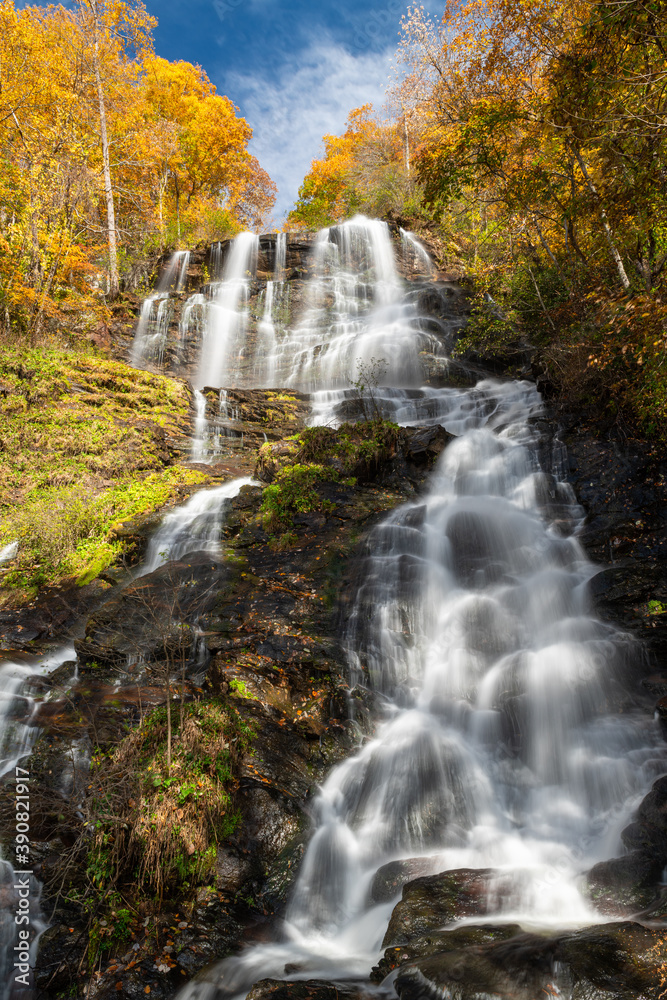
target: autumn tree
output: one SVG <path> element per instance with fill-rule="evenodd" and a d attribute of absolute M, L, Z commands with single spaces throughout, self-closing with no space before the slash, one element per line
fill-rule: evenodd
<path fill-rule="evenodd" d="M 245 227 L 260 227 L 268 217 L 275 201 L 275 186 L 247 149 L 253 131 L 229 99 L 220 95 L 199 67 L 157 59 L 152 48 L 153 21 L 139 0 L 78 0 L 74 8 L 30 6 L 19 8 L 13 0 L 0 0 L 0 319 L 6 337 L 39 339 L 58 327 L 84 333 L 106 319 L 105 300 L 113 297 L 145 256 L 181 242 L 223 238 Z"/>
<path fill-rule="evenodd" d="M 376 131 L 372 106 L 367 104 L 350 112 L 346 124 L 346 130 L 342 136 L 327 135 L 323 137 L 324 155 L 321 159 L 314 159 L 299 191 L 299 197 L 294 210 L 290 213 L 289 223 L 309 228 L 318 229 L 342 220 L 358 209 L 358 199 L 352 180 L 352 173 L 356 164 L 356 155 Z"/>
<path fill-rule="evenodd" d="M 144 50 L 152 45 L 151 32 L 157 23 L 155 19 L 149 16 L 141 0 L 133 0 L 129 3 L 118 0 L 78 0 L 79 16 L 84 38 L 92 39 L 92 50 L 89 57 L 94 76 L 99 115 L 99 129 L 103 170 L 109 256 L 109 293 L 111 298 L 116 298 L 119 290 L 119 283 L 116 222 L 107 119 L 107 91 L 110 74 L 105 73 L 105 68 L 110 64 L 122 64 L 128 56 L 128 52 Z"/>

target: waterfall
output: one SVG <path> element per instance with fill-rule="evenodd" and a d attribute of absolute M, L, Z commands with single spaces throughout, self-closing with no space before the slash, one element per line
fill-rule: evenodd
<path fill-rule="evenodd" d="M 243 486 L 255 484 L 251 478 L 237 478 L 214 488 L 197 492 L 185 503 L 165 515 L 159 528 L 150 540 L 144 561 L 136 576 L 143 576 L 154 571 L 167 562 L 179 560 L 191 552 L 206 552 L 214 556 L 219 556 L 219 540 L 229 500 L 238 495 Z"/>
<path fill-rule="evenodd" d="M 146 363 L 154 363 L 161 367 L 164 361 L 164 354 L 170 325 L 174 312 L 171 291 L 180 292 L 184 289 L 191 255 L 189 251 L 180 251 L 173 254 L 160 277 L 154 293 L 143 302 L 130 356 L 130 364 L 140 368 Z"/>
<path fill-rule="evenodd" d="M 180 292 L 184 291 L 187 279 L 187 274 L 189 266 L 191 254 L 188 250 L 175 255 L 179 258 L 178 265 L 178 277 L 175 283 L 175 290 L 180 293 Z"/>
<path fill-rule="evenodd" d="M 133 365 L 163 364 L 166 357 L 179 374 L 187 364 L 186 374 L 199 389 L 205 386 L 268 387 L 286 385 L 304 391 L 344 389 L 369 374 L 391 386 L 420 386 L 425 378 L 424 353 L 442 359 L 441 369 L 446 366 L 447 332 L 432 315 L 424 316 L 416 285 L 407 286 L 397 271 L 394 246 L 387 224 L 359 216 L 345 223 L 322 231 L 313 243 L 311 278 L 306 284 L 304 306 L 295 321 L 292 317 L 291 281 L 287 280 L 287 233 L 278 233 L 275 238 L 272 277 L 263 287 L 255 279 L 260 240 L 253 233 L 242 233 L 230 243 L 225 256 L 220 242 L 210 249 L 211 280 L 182 304 L 177 350 L 166 350 L 174 311 L 174 289 L 183 289 L 190 260 L 186 253 L 174 254 L 155 291 L 143 304 L 131 357 Z M 410 233 L 403 233 L 403 241 L 423 271 L 429 255 Z"/>
<path fill-rule="evenodd" d="M 221 242 L 212 245 L 210 249 L 210 281 L 219 281 L 222 277 L 222 246 Z"/>
<path fill-rule="evenodd" d="M 49 674 L 67 661 L 75 659 L 74 647 L 65 647 L 43 658 L 19 663 L 8 660 L 0 660 L 0 775 L 23 796 L 30 796 L 30 782 L 25 780 L 29 772 L 28 759 L 40 730 L 29 722 L 37 706 L 31 690 L 31 684 L 36 678 Z M 41 886 L 32 874 L 28 856 L 22 865 L 15 864 L 18 851 L 12 862 L 7 846 L 0 855 L 0 1000 L 12 1000 L 33 995 L 30 990 L 17 985 L 15 978 L 19 971 L 15 966 L 19 956 L 19 926 L 14 920 L 19 908 L 19 878 L 29 891 L 25 898 L 28 907 L 29 924 L 20 926 L 29 932 L 30 967 L 34 967 L 38 940 L 46 926 L 40 904 Z"/>
<path fill-rule="evenodd" d="M 208 424 L 206 413 L 207 399 L 203 392 L 198 389 L 194 389 L 195 414 L 194 431 L 191 448 L 191 457 L 194 462 L 205 462 L 208 455 Z"/>
<path fill-rule="evenodd" d="M 420 386 L 418 355 L 421 333 L 405 303 L 384 224 L 356 220 L 321 233 L 313 253 L 314 272 L 305 316 L 277 347 L 277 371 L 289 369 L 291 385 L 314 388 L 312 423 L 340 423 L 360 393 L 340 387 L 356 359 L 387 358 L 388 382 L 371 387 L 380 413 L 404 425 L 443 425 L 454 437 L 441 456 L 425 495 L 389 514 L 369 535 L 364 573 L 347 622 L 345 639 L 351 683 L 362 682 L 382 695 L 387 709 L 375 736 L 330 773 L 313 807 L 313 830 L 276 943 L 256 945 L 210 969 L 179 994 L 181 1000 L 208 1000 L 244 994 L 259 979 L 365 978 L 378 957 L 393 903 L 372 905 L 369 890 L 378 868 L 396 859 L 423 858 L 433 872 L 464 868 L 491 869 L 485 923 L 517 923 L 540 929 L 576 927 L 605 920 L 579 891 L 580 874 L 613 853 L 633 809 L 666 765 L 664 746 L 654 721 L 631 708 L 625 680 L 639 653 L 630 637 L 596 618 L 589 603 L 589 583 L 596 573 L 576 538 L 584 516 L 565 477 L 565 448 L 548 434 L 541 397 L 532 383 L 486 379 L 471 388 Z"/>
<path fill-rule="evenodd" d="M 403 256 L 405 262 L 410 264 L 411 269 L 416 271 L 428 277 L 432 277 L 435 273 L 435 268 L 433 262 L 425 248 L 414 235 L 414 234 L 401 228 L 400 230 Z"/>
<path fill-rule="evenodd" d="M 275 355 L 277 347 L 276 329 L 274 319 L 274 301 L 279 298 L 283 282 L 267 281 L 263 315 L 258 327 L 259 340 L 258 351 L 261 366 L 258 380 L 269 386 L 274 385 L 275 373 Z"/>
<path fill-rule="evenodd" d="M 160 366 L 163 362 L 169 328 L 173 314 L 173 306 L 169 292 L 157 292 L 143 302 L 129 361 L 136 367 L 141 367 L 148 362 L 152 362 Z"/>
<path fill-rule="evenodd" d="M 285 279 L 286 262 L 287 240 L 287 233 L 281 232 L 277 234 L 276 245 L 274 271 L 274 281 L 281 282 Z"/>
<path fill-rule="evenodd" d="M 419 353 L 427 348 L 437 353 L 443 349 L 439 340 L 422 329 L 416 305 L 406 298 L 403 283 L 397 272 L 389 229 L 384 222 L 357 217 L 348 222 L 324 231 L 319 235 L 313 254 L 314 279 L 309 283 L 306 313 L 282 341 L 275 360 L 280 383 L 306 391 L 348 386 L 359 378 L 359 373 L 375 367 L 385 384 L 418 386 L 424 378 Z"/>
<path fill-rule="evenodd" d="M 221 281 L 210 285 L 211 301 L 209 302 L 207 327 L 204 335 L 197 378 L 199 388 L 205 385 L 217 387 L 234 383 L 239 362 L 244 353 L 248 301 L 250 281 L 255 270 L 260 239 L 255 235 L 246 231 L 235 238 L 231 246 Z"/>
<path fill-rule="evenodd" d="M 183 306 L 179 327 L 179 353 L 182 357 L 188 349 L 190 340 L 194 340 L 197 349 L 200 350 L 207 319 L 207 299 L 202 293 L 195 293 L 188 298 Z"/>

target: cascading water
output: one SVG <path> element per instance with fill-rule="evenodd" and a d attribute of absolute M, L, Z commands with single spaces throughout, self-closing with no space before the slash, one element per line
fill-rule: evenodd
<path fill-rule="evenodd" d="M 274 269 L 274 281 L 281 282 L 284 280 L 286 267 L 287 245 L 287 232 L 281 232 L 277 234 Z"/>
<path fill-rule="evenodd" d="M 198 389 L 194 390 L 195 413 L 194 434 L 192 439 L 191 452 L 191 457 L 194 462 L 205 462 L 209 456 L 209 427 L 206 412 L 207 400 L 203 392 Z"/>
<path fill-rule="evenodd" d="M 360 366 L 373 367 L 376 361 L 383 360 L 382 380 L 391 385 L 419 385 L 424 377 L 419 353 L 427 348 L 437 353 L 442 350 L 441 341 L 421 329 L 417 309 L 405 295 L 405 290 L 396 268 L 392 243 L 387 223 L 359 217 L 320 234 L 314 249 L 314 279 L 310 284 L 305 315 L 281 342 L 275 361 L 280 383 L 306 391 L 348 386 L 359 377 Z"/>
<path fill-rule="evenodd" d="M 312 422 L 339 424 L 355 394 L 339 386 L 356 359 L 389 358 L 391 386 L 374 389 L 373 404 L 383 415 L 403 424 L 441 424 L 455 437 L 443 454 L 426 496 L 393 512 L 369 537 L 365 574 L 347 625 L 346 642 L 352 682 L 361 679 L 384 697 L 387 713 L 375 737 L 330 774 L 314 807 L 314 830 L 276 943 L 254 947 L 212 969 L 180 994 L 181 1000 L 209 1000 L 242 994 L 260 978 L 365 978 L 377 958 L 393 903 L 372 906 L 369 890 L 378 868 L 395 859 L 422 858 L 433 872 L 463 868 L 490 869 L 485 920 L 559 929 L 603 920 L 579 891 L 578 877 L 594 863 L 613 854 L 631 811 L 666 763 L 655 722 L 634 711 L 623 680 L 638 651 L 628 637 L 593 617 L 586 593 L 595 571 L 575 537 L 583 515 L 564 477 L 564 448 L 548 435 L 540 397 L 532 383 L 486 380 L 469 389 L 417 387 L 420 334 L 411 323 L 392 261 L 386 257 L 383 225 L 356 221 L 321 234 L 315 249 L 315 277 L 305 318 L 278 347 L 276 372 L 289 363 L 290 385 L 315 386 Z"/>
<path fill-rule="evenodd" d="M 28 790 L 31 782 L 23 780 L 29 775 L 27 761 L 40 730 L 29 722 L 37 707 L 31 687 L 36 679 L 50 673 L 67 661 L 75 658 L 74 647 L 66 647 L 40 659 L 17 662 L 10 660 L 0 660 L 0 776 L 12 786 L 17 767 L 22 768 L 15 780 Z M 5 847 L 0 857 L 0 1000 L 17 1000 L 32 997 L 32 991 L 28 986 L 30 974 L 18 983 L 17 978 L 21 971 L 16 967 L 19 927 L 30 932 L 30 966 L 34 967 L 39 936 L 46 927 L 40 904 L 41 887 L 33 875 L 18 874 L 15 866 L 9 859 L 9 848 Z M 29 924 L 17 925 L 16 918 L 20 904 L 19 885 L 25 885 L 27 889 L 21 889 L 24 899 L 24 911 L 29 917 Z M 20 872 L 31 871 L 27 856 L 26 864 L 19 868 Z M 29 800 L 30 793 L 22 792 Z"/>
<path fill-rule="evenodd" d="M 171 297 L 172 290 L 179 293 L 184 290 L 191 255 L 189 251 L 179 251 L 172 255 L 160 278 L 154 294 L 148 297 L 143 303 L 130 357 L 131 364 L 140 367 L 147 363 L 151 362 L 161 366 L 164 361 L 164 355 L 170 324 L 174 313 Z"/>
<path fill-rule="evenodd" d="M 342 390 L 358 380 L 360 365 L 372 368 L 376 359 L 385 359 L 384 381 L 393 385 L 421 385 L 424 378 L 423 354 L 428 351 L 441 358 L 441 367 L 447 366 L 446 342 L 451 332 L 421 313 L 417 283 L 408 288 L 397 272 L 389 227 L 385 223 L 360 217 L 320 233 L 313 247 L 312 278 L 307 284 L 304 314 L 295 323 L 291 319 L 291 283 L 287 278 L 287 233 L 277 234 L 273 252 L 273 274 L 260 292 L 253 281 L 259 249 L 259 239 L 246 232 L 231 242 L 223 268 L 221 244 L 211 247 L 210 263 L 213 280 L 206 286 L 207 298 L 193 294 L 183 306 L 179 329 L 179 357 L 193 352 L 199 357 L 191 380 L 199 389 L 205 386 L 266 387 L 289 386 L 305 391 L 329 388 Z M 411 236 L 410 253 L 428 255 Z M 423 266 L 417 277 L 425 279 Z"/>
<path fill-rule="evenodd" d="M 211 299 L 208 304 L 207 319 L 196 380 L 198 387 L 230 385 L 235 382 L 235 373 L 246 346 L 247 312 L 250 282 L 256 268 L 259 241 L 257 235 L 247 232 L 239 235 L 232 243 L 224 269 L 222 281 L 209 284 Z"/>
<path fill-rule="evenodd" d="M 212 489 L 197 492 L 186 503 L 167 514 L 150 541 L 143 564 L 136 575 L 142 576 L 152 572 L 167 562 L 179 560 L 191 552 L 204 552 L 217 556 L 221 531 L 228 500 L 238 495 L 242 487 L 253 484 L 252 478 L 240 478 L 232 480 Z"/>
<path fill-rule="evenodd" d="M 400 230 L 402 246 L 402 251 L 403 257 L 408 259 L 411 264 L 411 269 L 416 271 L 429 277 L 433 276 L 435 272 L 435 267 L 426 249 L 412 233 L 401 228 Z"/>

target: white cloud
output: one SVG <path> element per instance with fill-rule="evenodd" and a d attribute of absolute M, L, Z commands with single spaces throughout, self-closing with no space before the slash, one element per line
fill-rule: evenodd
<path fill-rule="evenodd" d="M 275 67 L 271 67 L 271 75 L 278 78 L 278 84 L 261 75 L 232 72 L 225 73 L 225 91 L 238 104 L 254 131 L 251 149 L 279 187 L 276 214 L 278 218 L 294 204 L 300 185 L 310 166 L 311 160 L 319 154 L 323 134 L 341 134 L 350 109 L 372 102 L 378 111 L 384 103 L 393 48 L 377 53 L 368 52 L 354 55 L 341 46 L 326 40 L 299 51 L 292 62 L 285 62 L 276 74 Z"/>

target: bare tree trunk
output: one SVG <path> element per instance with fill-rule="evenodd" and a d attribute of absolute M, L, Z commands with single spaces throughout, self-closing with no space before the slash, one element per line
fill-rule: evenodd
<path fill-rule="evenodd" d="M 411 156 L 409 136 L 407 121 L 407 115 L 404 111 L 404 128 L 405 150 L 405 162 L 407 175 L 409 179 L 411 175 Z"/>
<path fill-rule="evenodd" d="M 609 224 L 605 210 L 599 195 L 590 177 L 584 160 L 578 148 L 575 152 L 576 158 L 585 180 L 589 189 L 594 196 L 598 204 L 602 223 L 606 239 L 612 256 L 615 262 L 617 270 L 622 286 L 626 291 L 630 289 L 630 282 L 626 273 L 620 253 L 614 242 L 611 228 Z"/>
<path fill-rule="evenodd" d="M 107 226 L 109 253 L 109 276 L 110 282 L 109 293 L 112 300 L 119 295 L 119 285 L 117 243 L 114 200 L 111 176 L 106 110 L 100 67 L 99 50 L 99 15 L 98 0 L 88 0 L 94 19 L 94 69 L 99 106 L 100 126 L 107 218 Z"/>
<path fill-rule="evenodd" d="M 175 187 L 176 203 L 177 229 L 177 234 L 178 244 L 180 248 L 181 235 L 180 212 L 180 191 L 177 174 L 174 174 Z"/>
<path fill-rule="evenodd" d="M 172 733 L 171 704 L 170 675 L 167 674 L 166 686 L 167 700 L 166 704 L 167 714 L 167 767 L 170 772 L 172 760 Z"/>

